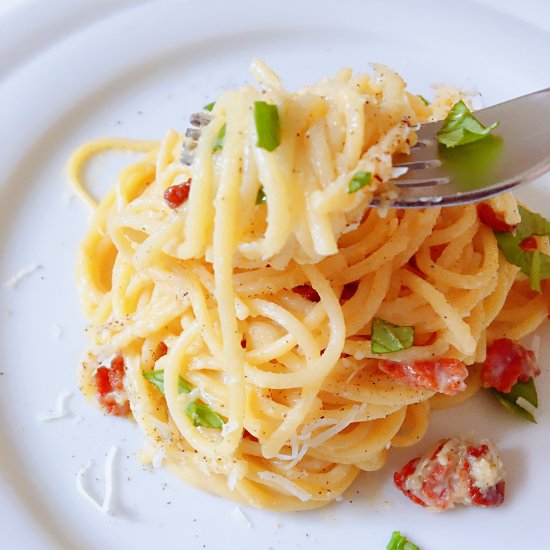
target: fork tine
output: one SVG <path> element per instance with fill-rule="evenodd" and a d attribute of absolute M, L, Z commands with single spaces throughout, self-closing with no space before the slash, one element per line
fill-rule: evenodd
<path fill-rule="evenodd" d="M 448 177 L 430 178 L 418 179 L 396 180 L 395 184 L 401 188 L 411 188 L 415 187 L 419 188 L 424 187 L 429 187 L 448 184 L 450 181 Z"/>
<path fill-rule="evenodd" d="M 439 167 L 441 165 L 441 161 L 438 159 L 431 159 L 429 160 L 417 160 L 405 162 L 398 163 L 394 164 L 395 167 L 399 167 L 408 168 L 410 172 L 410 170 L 419 170 L 423 169 Z"/>

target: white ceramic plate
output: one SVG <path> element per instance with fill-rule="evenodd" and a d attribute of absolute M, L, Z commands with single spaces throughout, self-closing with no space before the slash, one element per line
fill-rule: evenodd
<path fill-rule="evenodd" d="M 290 88 L 322 77 L 347 64 L 363 72 L 371 61 L 390 64 L 408 79 L 412 89 L 429 96 L 431 82 L 449 82 L 481 90 L 487 105 L 547 86 L 550 35 L 519 20 L 476 4 L 430 1 L 356 2 L 341 0 L 254 2 L 153 2 L 60 0 L 47 2 L 23 2 L 0 19 L 0 127 L 3 158 L 0 164 L 0 282 L 28 264 L 40 264 L 42 268 L 22 281 L 16 289 L 0 288 L 0 433 L 0 519 L 3 548 L 163 549 L 383 549 L 393 529 L 401 529 L 424 550 L 537 547 L 546 539 L 550 405 L 549 361 L 537 383 L 542 399 L 538 426 L 526 425 L 503 412 L 483 394 L 462 407 L 434 414 L 429 434 L 417 448 L 395 450 L 384 471 L 360 478 L 349 490 L 345 501 L 320 511 L 284 515 L 245 509 L 252 528 L 234 517 L 234 505 L 188 487 L 163 471 L 149 472 L 139 467 L 133 456 L 143 442 L 137 428 L 126 421 L 105 417 L 85 404 L 76 387 L 75 369 L 85 338 L 73 280 L 76 247 L 87 223 L 87 208 L 68 199 L 63 165 L 72 149 L 88 138 L 106 135 L 158 138 L 169 128 L 185 129 L 189 113 L 217 96 L 220 90 L 248 80 L 247 66 L 253 56 L 262 56 L 280 73 Z M 404 499 L 390 484 L 391 472 L 437 438 L 470 430 L 499 442 L 509 473 L 507 503 L 497 510 L 463 509 L 434 516 Z M 114 443 L 118 444 L 115 515 L 103 517 L 77 494 L 74 475 L 83 464 L 95 459 L 89 480 L 91 491 L 102 497 L 104 476 L 102 468 L 106 452 Z M 73 418 L 38 424 L 34 416 L 52 407 L 60 390 L 73 392 L 68 405 Z M 549 215 L 548 175 L 521 193 L 535 208 Z M 90 176 L 107 188 L 115 172 L 130 157 L 106 158 L 94 165 Z"/>

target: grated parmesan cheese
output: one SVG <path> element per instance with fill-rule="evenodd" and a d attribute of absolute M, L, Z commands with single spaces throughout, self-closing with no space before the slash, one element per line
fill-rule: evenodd
<path fill-rule="evenodd" d="M 298 498 L 303 502 L 309 501 L 311 498 L 311 494 L 283 476 L 266 471 L 258 472 L 258 477 L 262 480 L 271 482 L 269 483 L 275 486 L 280 490 L 285 493 Z"/>
<path fill-rule="evenodd" d="M 537 408 L 524 398 L 520 396 L 520 397 L 517 398 L 516 403 L 519 407 L 523 409 L 532 415 L 535 416 L 537 411 Z"/>
<path fill-rule="evenodd" d="M 503 478 L 503 467 L 501 461 L 495 462 L 482 458 L 477 460 L 473 460 L 471 463 L 471 473 L 474 480 L 474 485 L 482 490 L 486 490 L 491 487 L 495 486 L 499 480 Z"/>
<path fill-rule="evenodd" d="M 232 491 L 234 490 L 237 482 L 238 481 L 244 478 L 248 470 L 248 466 L 244 461 L 240 461 L 232 467 L 227 477 L 227 482 L 228 488 Z"/>
<path fill-rule="evenodd" d="M 352 381 L 352 379 L 363 369 L 361 368 L 356 368 L 358 369 L 354 369 L 351 374 L 347 378 L 345 383 L 348 384 Z"/>
<path fill-rule="evenodd" d="M 154 469 L 157 469 L 161 467 L 164 459 L 165 457 L 165 451 L 163 448 L 159 448 L 161 449 L 156 450 L 151 461 L 151 464 Z"/>
<path fill-rule="evenodd" d="M 93 460 L 91 460 L 76 473 L 76 486 L 77 490 L 82 497 L 95 508 L 102 513 L 106 515 L 111 514 L 112 501 L 114 490 L 113 478 L 114 470 L 114 462 L 119 447 L 115 445 L 109 449 L 105 462 L 105 496 L 101 504 L 94 498 L 84 485 L 85 477 L 87 472 L 93 464 Z"/>
<path fill-rule="evenodd" d="M 38 270 L 42 268 L 42 266 L 38 264 L 31 264 L 22 268 L 18 271 L 11 277 L 2 284 L 3 287 L 10 288 L 16 288 L 20 281 Z"/>
<path fill-rule="evenodd" d="M 298 455 L 298 441 L 295 433 L 291 437 L 288 442 L 291 448 L 290 454 L 278 453 L 274 457 L 283 460 L 294 460 Z"/>
<path fill-rule="evenodd" d="M 326 426 L 332 426 L 338 423 L 334 418 L 321 418 L 305 425 L 301 432 L 299 436 L 298 436 L 300 440 L 308 440 L 316 429 Z"/>
<path fill-rule="evenodd" d="M 113 483 L 114 465 L 115 458 L 118 450 L 118 446 L 114 445 L 109 450 L 106 458 L 105 465 L 105 485 L 106 485 L 104 501 L 103 500 L 102 509 L 106 515 L 111 513 L 112 498 L 113 496 L 114 487 Z"/>
<path fill-rule="evenodd" d="M 84 486 L 84 479 L 86 474 L 89 469 L 93 464 L 93 461 L 90 461 L 78 471 L 76 475 L 76 486 L 77 490 L 81 496 L 95 508 L 100 512 L 105 514 L 103 507 L 98 503 L 86 489 Z"/>
<path fill-rule="evenodd" d="M 161 436 L 163 440 L 167 441 L 170 440 L 171 435 L 171 431 L 170 426 L 166 423 L 159 420 L 153 417 L 150 420 L 150 421 L 157 433 Z"/>
<path fill-rule="evenodd" d="M 391 170 L 391 179 L 396 179 L 407 173 L 409 169 L 406 167 L 393 167 Z"/>
<path fill-rule="evenodd" d="M 236 506 L 233 510 L 233 515 L 236 520 L 242 523 L 248 528 L 252 528 L 252 524 L 244 513 L 240 507 Z"/>
<path fill-rule="evenodd" d="M 40 413 L 36 415 L 36 420 L 42 422 L 60 419 L 71 415 L 67 408 L 66 403 L 68 399 L 72 394 L 72 392 L 61 392 L 58 396 L 56 402 L 55 409 L 44 413 Z"/>
<path fill-rule="evenodd" d="M 236 431 L 240 425 L 235 421 L 234 420 L 223 424 L 221 432 L 222 437 L 226 437 L 229 434 Z"/>
<path fill-rule="evenodd" d="M 365 411 L 366 403 L 359 406 L 353 406 L 347 418 L 337 422 L 333 419 L 321 419 L 308 425 L 308 429 L 299 436 L 303 441 L 301 449 L 295 454 L 294 458 L 290 455 L 285 459 L 292 461 L 282 467 L 286 470 L 289 470 L 302 460 L 309 448 L 314 448 L 321 445 L 353 423 L 358 415 Z M 312 431 L 324 425 L 330 425 L 330 427 L 311 439 Z"/>

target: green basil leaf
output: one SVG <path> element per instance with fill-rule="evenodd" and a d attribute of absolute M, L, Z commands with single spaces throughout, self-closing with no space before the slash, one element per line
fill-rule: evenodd
<path fill-rule="evenodd" d="M 430 105 L 430 101 L 429 101 L 423 96 L 419 94 L 418 93 L 418 97 L 423 101 L 426 106 L 428 106 Z"/>
<path fill-rule="evenodd" d="M 394 531 L 390 540 L 385 550 L 420 550 L 418 546 L 411 542 L 404 536 L 398 531 Z"/>
<path fill-rule="evenodd" d="M 263 189 L 263 187 L 260 187 L 257 194 L 256 201 L 256 205 L 258 205 L 266 203 L 267 199 L 267 198 Z"/>
<path fill-rule="evenodd" d="M 538 408 L 538 395 L 533 377 L 526 382 L 518 382 L 514 385 L 509 393 L 503 395 L 509 396 L 511 400 L 515 403 L 519 397 L 521 397 L 531 404 L 533 407 Z"/>
<path fill-rule="evenodd" d="M 463 101 L 458 101 L 452 108 L 444 122 L 441 128 L 437 133 L 437 140 L 445 146 L 450 148 L 480 140 L 488 135 L 492 130 L 498 126 L 498 121 L 487 127 L 483 126 L 472 114 Z"/>
<path fill-rule="evenodd" d="M 538 407 L 538 395 L 533 377 L 526 382 L 517 382 L 508 393 L 500 392 L 495 390 L 495 392 L 510 402 L 516 404 L 518 398 L 523 398 L 534 407 Z"/>
<path fill-rule="evenodd" d="M 142 371 L 142 375 L 149 381 L 158 388 L 160 392 L 164 395 L 165 394 L 164 385 L 164 370 L 155 370 L 151 371 Z M 192 391 L 193 387 L 189 382 L 180 376 L 178 378 L 178 387 L 179 393 L 189 393 Z"/>
<path fill-rule="evenodd" d="M 185 408 L 185 413 L 195 426 L 200 426 L 210 428 L 219 429 L 223 427 L 224 422 L 223 418 L 214 411 L 207 405 L 194 400 Z"/>
<path fill-rule="evenodd" d="M 540 215 L 532 212 L 521 206 L 520 205 L 519 210 L 521 217 L 521 221 L 514 233 L 495 232 L 499 247 L 503 253 L 508 262 L 519 267 L 523 273 L 529 277 L 531 288 L 536 291 L 540 292 L 541 288 L 541 280 L 550 278 L 550 256 L 538 251 L 525 251 L 520 248 L 520 244 L 527 238 L 534 235 L 539 236 L 550 236 L 550 222 Z"/>
<path fill-rule="evenodd" d="M 262 101 L 256 101 L 254 104 L 254 117 L 257 135 L 257 146 L 271 152 L 279 146 L 280 142 L 280 123 L 278 110 L 276 105 L 269 104 Z"/>
<path fill-rule="evenodd" d="M 351 194 L 356 192 L 362 188 L 370 184 L 372 175 L 370 172 L 361 171 L 357 171 L 349 182 L 348 187 L 348 193 Z"/>
<path fill-rule="evenodd" d="M 415 329 L 413 326 L 402 326 L 394 325 L 382 319 L 375 317 L 372 324 L 371 341 L 371 348 L 373 353 L 379 354 L 390 353 L 410 348 L 413 344 Z"/>
<path fill-rule="evenodd" d="M 215 102 L 211 102 L 203 107 L 203 109 L 209 112 L 211 112 L 213 109 L 215 105 Z"/>
<path fill-rule="evenodd" d="M 223 142 L 225 137 L 226 129 L 226 124 L 224 124 L 221 128 L 214 142 L 212 151 L 215 152 L 223 148 Z"/>
<path fill-rule="evenodd" d="M 539 214 L 532 212 L 519 204 L 518 206 L 519 212 L 521 217 L 521 221 L 516 230 L 515 235 L 522 241 L 526 238 L 532 236 L 550 236 L 550 221 L 545 219 L 544 217 Z"/>
<path fill-rule="evenodd" d="M 519 406 L 517 403 L 508 399 L 507 394 L 491 389 L 491 391 L 501 406 L 513 414 L 523 419 L 536 424 L 537 422 L 534 416 L 528 411 Z"/>

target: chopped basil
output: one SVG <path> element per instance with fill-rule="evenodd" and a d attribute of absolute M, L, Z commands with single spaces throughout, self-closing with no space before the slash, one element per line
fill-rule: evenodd
<path fill-rule="evenodd" d="M 394 325 L 382 319 L 375 317 L 372 324 L 371 341 L 371 346 L 372 352 L 378 354 L 391 353 L 410 348 L 413 344 L 415 329 L 413 326 L 402 326 Z"/>
<path fill-rule="evenodd" d="M 418 96 L 423 102 L 426 106 L 428 106 L 430 105 L 430 101 L 429 101 L 423 96 L 419 94 L 418 95 Z"/>
<path fill-rule="evenodd" d="M 185 413 L 195 426 L 200 426 L 210 428 L 219 429 L 223 427 L 224 421 L 221 416 L 220 416 L 207 405 L 193 400 L 185 409 Z"/>
<path fill-rule="evenodd" d="M 540 292 L 541 288 L 541 280 L 550 278 L 550 256 L 538 251 L 525 251 L 521 249 L 520 244 L 527 238 L 531 236 L 550 236 L 550 222 L 538 214 L 531 212 L 522 206 L 518 206 L 521 217 L 521 221 L 514 233 L 500 232 L 495 232 L 498 244 L 508 262 L 519 267 L 523 273 L 529 277 L 531 288 L 536 291 Z"/>
<path fill-rule="evenodd" d="M 164 370 L 155 370 L 151 371 L 143 371 L 142 374 L 145 378 L 158 388 L 160 392 L 164 395 L 165 394 L 164 385 Z M 189 382 L 180 376 L 178 378 L 178 385 L 179 393 L 190 393 L 193 387 Z"/>
<path fill-rule="evenodd" d="M 523 399 L 535 408 L 538 408 L 538 397 L 534 381 L 535 380 L 531 379 L 526 382 L 518 382 L 514 385 L 509 393 L 500 392 L 493 389 L 491 391 L 499 403 L 510 412 L 511 412 L 517 416 L 536 424 L 537 422 L 531 411 L 528 410 L 522 407 L 518 401 L 521 397 Z"/>
<path fill-rule="evenodd" d="M 221 428 L 224 423 L 223 418 L 215 412 L 207 405 L 199 401 L 195 400 L 188 405 L 185 410 L 186 414 L 195 426 L 200 426 L 212 428 Z M 142 371 L 142 375 L 159 389 L 159 391 L 165 396 L 164 383 L 164 370 L 155 370 L 151 371 Z M 190 383 L 180 376 L 178 378 L 178 387 L 179 393 L 190 393 L 194 387 Z"/>
<path fill-rule="evenodd" d="M 461 100 L 454 105 L 443 123 L 442 127 L 437 133 L 437 140 L 444 145 L 449 148 L 477 141 L 487 136 L 500 123 L 496 122 L 488 127 L 483 126 L 472 114 L 463 101 Z"/>
<path fill-rule="evenodd" d="M 550 221 L 539 214 L 532 212 L 519 204 L 518 208 L 521 217 L 521 221 L 516 230 L 516 233 L 522 240 L 532 235 L 541 236 L 550 236 Z"/>
<path fill-rule="evenodd" d="M 349 182 L 348 187 L 348 193 L 351 194 L 356 192 L 370 183 L 372 174 L 369 172 L 361 171 L 357 171 Z"/>
<path fill-rule="evenodd" d="M 226 131 L 226 124 L 224 124 L 221 128 L 214 142 L 213 147 L 213 152 L 220 150 L 218 149 L 222 149 Z"/>
<path fill-rule="evenodd" d="M 262 101 L 256 101 L 254 104 L 254 117 L 257 135 L 257 146 L 271 152 L 279 146 L 280 142 L 280 124 L 278 110 L 276 105 L 269 104 Z"/>
<path fill-rule="evenodd" d="M 420 550 L 419 547 L 411 542 L 398 531 L 394 531 L 390 540 L 385 550 Z"/>
<path fill-rule="evenodd" d="M 256 201 L 256 205 L 258 205 L 266 203 L 267 199 L 267 198 L 263 189 L 263 187 L 260 187 L 257 194 Z"/>
<path fill-rule="evenodd" d="M 213 109 L 215 105 L 215 102 L 211 102 L 203 107 L 203 109 L 209 112 L 211 112 Z"/>

